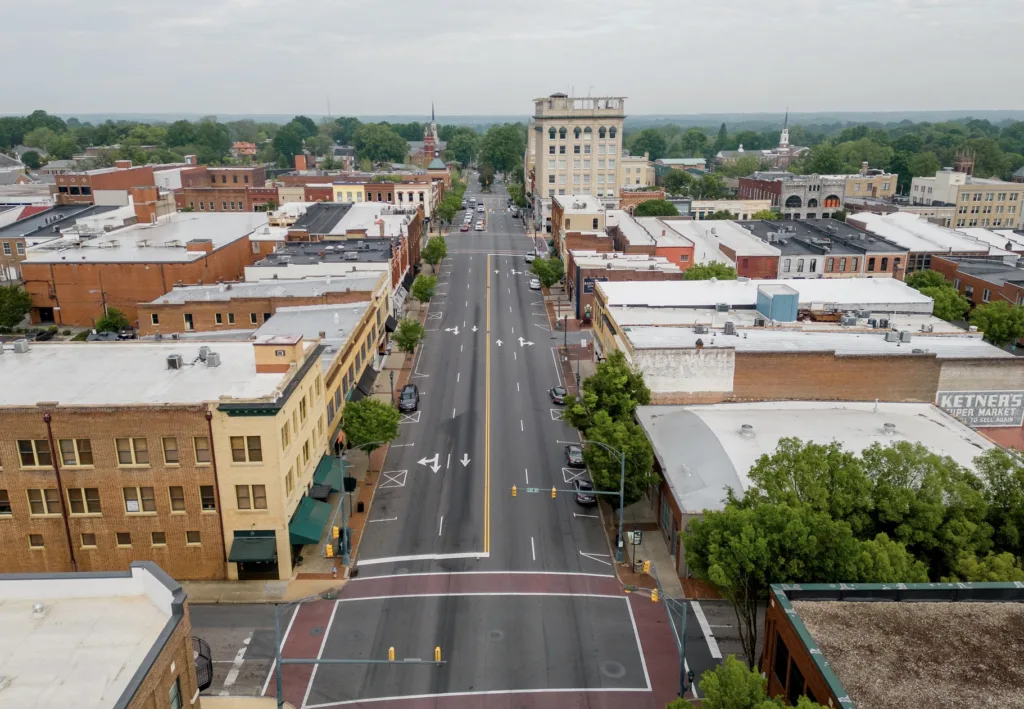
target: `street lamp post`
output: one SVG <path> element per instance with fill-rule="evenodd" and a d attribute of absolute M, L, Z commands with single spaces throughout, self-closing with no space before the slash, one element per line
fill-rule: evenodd
<path fill-rule="evenodd" d="M 623 563 L 623 530 L 624 496 L 625 470 L 626 458 L 625 453 L 599 441 L 587 440 L 582 443 L 582 445 L 596 445 L 605 449 L 617 456 L 620 462 L 620 488 L 619 492 L 620 502 L 618 520 L 618 528 L 616 544 L 616 563 Z"/>
<path fill-rule="evenodd" d="M 394 404 L 395 398 L 394 393 L 394 373 L 393 369 L 390 373 L 391 395 L 391 403 Z"/>

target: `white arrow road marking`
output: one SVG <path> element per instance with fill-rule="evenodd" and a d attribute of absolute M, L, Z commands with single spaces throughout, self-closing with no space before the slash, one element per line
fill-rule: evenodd
<path fill-rule="evenodd" d="M 576 513 L 574 511 L 574 519 L 575 517 L 584 518 L 592 518 L 597 519 L 600 518 L 596 515 L 591 515 Z"/>
<path fill-rule="evenodd" d="M 457 324 L 455 327 L 451 328 L 447 328 L 443 329 L 447 332 L 451 332 L 455 335 L 459 335 L 459 330 Z"/>
<path fill-rule="evenodd" d="M 424 465 L 431 468 L 435 474 L 441 467 L 438 462 L 439 458 L 439 454 L 435 452 L 435 455 L 431 458 L 424 457 L 418 461 L 417 460 L 418 464 Z"/>
<path fill-rule="evenodd" d="M 479 329 L 475 325 L 471 328 L 472 332 L 475 332 Z"/>
<path fill-rule="evenodd" d="M 518 339 L 521 347 L 526 346 L 533 346 L 535 343 L 531 341 L 526 340 L 521 335 Z"/>
<path fill-rule="evenodd" d="M 469 463 L 471 459 L 469 458 L 467 453 L 465 453 L 460 461 L 464 467 L 468 466 Z"/>
<path fill-rule="evenodd" d="M 502 342 L 499 338 L 496 342 L 496 343 L 499 347 L 502 346 Z"/>
<path fill-rule="evenodd" d="M 580 555 L 597 562 L 610 566 L 612 566 L 612 563 L 601 558 L 600 557 L 608 558 L 610 556 L 606 554 L 587 553 L 580 551 Z"/>

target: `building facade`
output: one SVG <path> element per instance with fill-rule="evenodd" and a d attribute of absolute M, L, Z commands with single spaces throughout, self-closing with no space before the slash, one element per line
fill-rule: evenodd
<path fill-rule="evenodd" d="M 619 186 L 624 187 L 653 187 L 655 183 L 655 172 L 647 152 L 640 156 L 634 156 L 627 153 L 621 157 L 620 165 Z"/>
<path fill-rule="evenodd" d="M 569 248 L 604 250 L 612 250 L 611 241 L 606 234 L 606 211 L 604 205 L 596 198 L 590 195 L 555 195 L 551 201 L 550 233 L 553 237 L 554 247 L 560 258 L 566 263 Z M 600 246 L 607 243 L 607 247 Z"/>
<path fill-rule="evenodd" d="M 830 218 L 834 212 L 842 210 L 845 196 L 846 176 L 822 175 L 795 175 L 791 173 L 775 172 L 765 172 L 739 178 L 738 198 L 742 200 L 760 199 L 770 199 L 773 206 L 787 219 L 801 219 Z"/>

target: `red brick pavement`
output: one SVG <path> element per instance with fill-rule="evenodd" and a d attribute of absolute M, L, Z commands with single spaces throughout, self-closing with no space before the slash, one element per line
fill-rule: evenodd
<path fill-rule="evenodd" d="M 317 657 L 335 605 L 335 601 L 318 601 L 302 604 L 297 610 L 281 652 L 283 658 L 313 658 Z M 286 701 L 300 708 L 315 665 L 284 665 L 282 667 L 282 679 L 283 695 Z M 272 697 L 275 692 L 275 685 L 272 677 L 266 693 Z"/>

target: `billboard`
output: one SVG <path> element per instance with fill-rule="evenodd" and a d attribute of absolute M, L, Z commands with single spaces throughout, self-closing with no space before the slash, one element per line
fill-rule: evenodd
<path fill-rule="evenodd" d="M 1024 422 L 1024 391 L 977 391 L 973 392 L 937 392 L 937 406 L 972 427 L 1020 427 Z"/>

